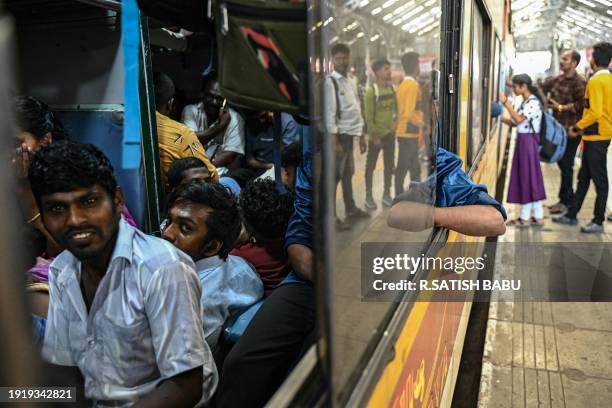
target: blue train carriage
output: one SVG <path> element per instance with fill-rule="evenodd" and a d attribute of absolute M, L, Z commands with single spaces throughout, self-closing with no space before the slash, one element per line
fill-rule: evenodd
<path fill-rule="evenodd" d="M 121 3 L 114 1 L 51 1 L 47 2 L 25 1 L 7 1 L 6 7 L 15 20 L 18 47 L 17 60 L 20 88 L 14 89 L 14 93 L 34 96 L 46 102 L 57 112 L 72 137 L 79 142 L 92 143 L 102 149 L 112 162 L 120 185 L 124 192 L 127 207 L 140 227 L 149 232 L 159 231 L 161 195 L 161 184 L 159 176 L 159 159 L 155 126 L 147 18 L 141 16 L 135 2 L 124 2 L 133 9 L 120 14 Z M 132 24 L 121 24 L 122 16 L 131 20 Z"/>

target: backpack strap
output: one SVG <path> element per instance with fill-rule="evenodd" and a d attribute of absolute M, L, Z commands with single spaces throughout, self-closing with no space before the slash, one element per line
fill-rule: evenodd
<path fill-rule="evenodd" d="M 377 108 L 377 104 L 378 104 L 380 93 L 379 95 L 379 90 L 378 86 L 376 82 L 374 82 L 373 87 L 375 99 L 374 110 L 373 121 L 374 125 L 376 122 Z"/>
<path fill-rule="evenodd" d="M 339 94 L 339 85 L 337 81 L 334 77 L 330 75 L 329 77 L 331 80 L 334 88 L 336 104 L 336 120 L 339 121 L 341 117 L 340 101 Z"/>
<path fill-rule="evenodd" d="M 281 154 L 282 132 L 282 120 L 280 112 L 275 112 L 273 116 L 274 118 L 274 122 L 273 126 L 274 132 L 274 164 L 275 182 L 277 190 L 281 193 L 285 193 L 286 189 L 282 181 L 281 170 Z"/>

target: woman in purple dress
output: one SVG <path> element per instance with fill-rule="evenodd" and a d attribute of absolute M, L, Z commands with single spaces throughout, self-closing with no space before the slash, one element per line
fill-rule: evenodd
<path fill-rule="evenodd" d="M 512 84 L 513 92 L 518 96 L 522 96 L 523 102 L 516 111 L 504 93 L 500 93 L 500 100 L 510 115 L 512 119 L 502 118 L 503 123 L 517 127 L 516 136 L 516 141 L 509 184 L 507 202 L 521 205 L 520 217 L 508 222 L 508 225 L 514 225 L 518 227 L 532 226 L 542 226 L 544 217 L 543 210 L 543 201 L 546 197 L 543 177 L 540 165 L 539 154 L 540 131 L 543 118 L 543 101 L 538 89 L 527 74 L 520 74 L 512 77 Z"/>

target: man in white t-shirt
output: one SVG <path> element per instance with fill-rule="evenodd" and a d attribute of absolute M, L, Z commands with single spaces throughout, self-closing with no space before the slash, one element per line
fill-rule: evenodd
<path fill-rule="evenodd" d="M 203 80 L 202 93 L 202 101 L 196 104 L 188 105 L 182 111 L 182 122 L 196 133 L 201 142 L 206 148 L 207 155 L 215 165 L 219 174 L 222 175 L 228 172 L 228 166 L 245 154 L 245 136 L 244 121 L 240 114 L 233 109 L 224 107 L 225 102 L 220 92 L 217 80 L 212 77 L 207 77 Z"/>

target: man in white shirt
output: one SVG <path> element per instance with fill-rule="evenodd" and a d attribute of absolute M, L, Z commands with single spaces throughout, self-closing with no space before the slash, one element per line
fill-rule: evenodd
<path fill-rule="evenodd" d="M 66 249 L 54 260 L 49 269 L 49 309 L 42 353 L 45 360 L 52 364 L 54 377 L 80 388 L 84 385 L 85 396 L 95 406 L 192 406 L 211 397 L 217 382 L 217 373 L 210 350 L 201 331 L 202 311 L 199 301 L 201 290 L 192 260 L 164 241 L 136 230 L 121 218 L 124 197 L 114 178 L 112 166 L 104 154 L 92 145 L 63 142 L 44 146 L 34 157 L 29 174 L 31 187 L 47 231 Z"/>
<path fill-rule="evenodd" d="M 202 287 L 201 303 L 204 312 L 203 329 L 206 340 L 212 349 L 216 348 L 224 325 L 228 318 L 245 309 L 263 298 L 263 284 L 259 276 L 252 266 L 241 257 L 229 255 L 240 232 L 242 224 L 236 199 L 227 188 L 218 183 L 201 183 L 197 181 L 182 185 L 173 191 L 168 200 L 168 221 L 162 232 L 162 237 L 190 256 L 195 263 Z"/>
<path fill-rule="evenodd" d="M 196 133 L 200 141 L 206 148 L 207 155 L 215 165 L 220 176 L 228 172 L 228 166 L 245 154 L 245 129 L 244 120 L 238 112 L 231 108 L 224 108 L 224 101 L 219 89 L 218 81 L 212 77 L 207 77 L 203 79 L 202 92 L 202 102 L 185 106 L 182 113 L 182 122 Z"/>
<path fill-rule="evenodd" d="M 354 138 L 359 138 L 360 153 L 365 154 L 367 146 L 363 131 L 364 125 L 356 83 L 348 77 L 348 72 L 350 56 L 350 50 L 346 44 L 335 44 L 331 50 L 334 71 L 327 78 L 325 84 L 325 110 L 324 119 L 327 133 L 336 137 L 336 150 L 338 174 L 336 179 L 341 183 L 345 208 L 345 221 L 354 218 L 367 218 L 368 214 L 356 206 L 353 196 L 352 179 L 355 167 L 354 163 L 353 142 Z M 350 224 L 337 218 L 336 224 L 339 229 L 348 229 Z"/>

